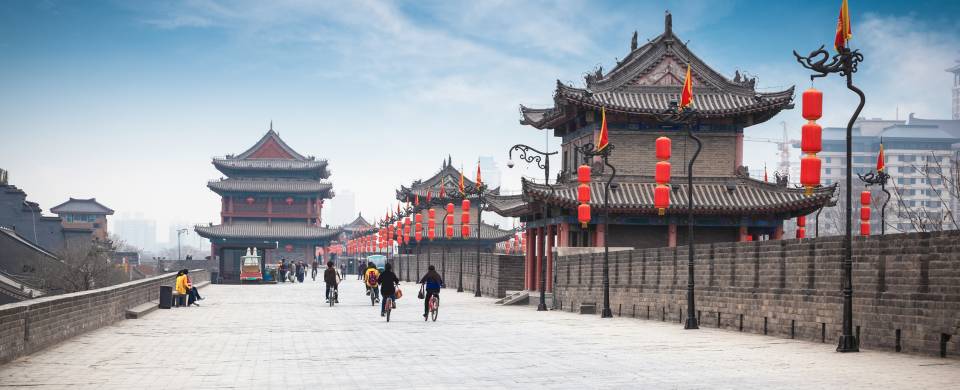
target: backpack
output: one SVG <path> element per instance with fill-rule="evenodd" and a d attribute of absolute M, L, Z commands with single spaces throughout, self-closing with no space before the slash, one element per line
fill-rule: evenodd
<path fill-rule="evenodd" d="M 378 284 L 378 280 L 377 272 L 373 270 L 369 270 L 367 276 L 368 274 L 368 285 L 376 285 Z"/>

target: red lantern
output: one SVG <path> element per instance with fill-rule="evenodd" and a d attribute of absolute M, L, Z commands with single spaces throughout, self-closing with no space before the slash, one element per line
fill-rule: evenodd
<path fill-rule="evenodd" d="M 466 225 L 470 223 L 470 216 L 469 212 L 466 212 L 466 211 L 462 213 L 461 218 L 461 224 Z"/>
<path fill-rule="evenodd" d="M 670 189 L 665 185 L 658 185 L 655 187 L 654 200 L 654 205 L 658 210 L 658 214 L 662 216 L 665 214 L 665 209 L 669 207 L 670 203 Z"/>
<path fill-rule="evenodd" d="M 468 225 L 462 225 L 461 228 L 461 237 L 465 239 L 470 237 L 470 226 Z"/>
<path fill-rule="evenodd" d="M 803 227 L 798 227 L 796 231 L 796 238 L 801 239 L 805 238 L 805 228 Z"/>
<path fill-rule="evenodd" d="M 428 219 L 435 219 L 435 210 L 431 208 L 431 209 L 428 210 Z"/>
<path fill-rule="evenodd" d="M 445 223 L 447 226 L 451 226 L 454 225 L 454 217 L 452 213 L 446 216 L 446 220 Z"/>
<path fill-rule="evenodd" d="M 803 215 L 797 217 L 797 226 L 800 227 L 805 227 L 805 216 Z"/>
<path fill-rule="evenodd" d="M 744 240 L 748 242 L 753 241 L 753 236 L 751 235 L 746 235 Z"/>
<path fill-rule="evenodd" d="M 447 223 L 445 234 L 446 232 L 446 237 L 449 239 L 453 238 L 454 232 L 454 227 L 452 223 L 448 224 Z"/>
<path fill-rule="evenodd" d="M 820 119 L 822 115 L 823 100 L 823 96 L 822 92 L 813 88 L 809 88 L 802 93 L 802 117 L 810 121 L 814 121 Z"/>
<path fill-rule="evenodd" d="M 670 138 L 663 136 L 657 138 L 655 142 L 656 150 L 656 158 L 659 160 L 668 160 L 671 156 L 672 142 Z"/>
<path fill-rule="evenodd" d="M 578 184 L 578 202 L 583 203 L 589 203 L 591 197 L 590 186 L 586 184 Z"/>
<path fill-rule="evenodd" d="M 860 209 L 860 218 L 862 222 L 867 222 L 867 224 L 870 220 L 870 216 L 871 210 L 869 206 L 862 206 Z"/>
<path fill-rule="evenodd" d="M 589 165 L 584 164 L 578 167 L 578 180 L 581 184 L 585 184 L 590 182 L 591 173 L 591 169 Z"/>
<path fill-rule="evenodd" d="M 415 239 L 417 242 L 421 241 L 423 232 L 422 225 L 422 223 L 418 222 L 417 222 L 415 226 Z"/>
<path fill-rule="evenodd" d="M 255 201 L 255 198 L 251 197 L 247 197 L 245 200 L 248 205 L 252 205 Z"/>
<path fill-rule="evenodd" d="M 467 212 L 469 212 L 470 208 L 470 203 L 469 199 L 463 199 L 461 207 L 462 211 Z"/>
<path fill-rule="evenodd" d="M 292 205 L 294 203 L 294 199 L 292 197 L 288 197 L 285 199 L 285 203 L 288 205 Z"/>
<path fill-rule="evenodd" d="M 583 203 L 578 206 L 578 220 L 581 224 L 581 226 L 585 228 L 590 221 L 591 217 L 591 209 L 590 205 L 586 203 Z"/>
<path fill-rule="evenodd" d="M 427 234 L 428 239 L 432 241 L 435 237 L 435 231 L 434 227 L 432 223 L 430 223 L 428 227 Z"/>
<path fill-rule="evenodd" d="M 286 252 L 292 252 L 293 248 L 294 248 L 293 245 L 289 244 L 288 244 L 284 246 Z"/>
<path fill-rule="evenodd" d="M 821 161 L 816 155 L 806 155 L 801 158 L 801 179 L 800 177 L 801 184 L 805 187 L 807 195 L 811 195 L 814 187 L 820 184 L 821 166 Z"/>
<path fill-rule="evenodd" d="M 420 213 L 419 213 L 415 215 L 415 223 L 420 224 L 422 223 L 423 215 Z"/>
<path fill-rule="evenodd" d="M 801 143 L 801 149 L 803 153 L 814 154 L 819 153 L 822 149 L 822 129 L 820 125 L 814 122 L 809 122 L 802 126 Z"/>
<path fill-rule="evenodd" d="M 862 191 L 860 195 L 860 201 L 862 206 L 869 206 L 871 203 L 871 192 L 869 191 Z"/>
<path fill-rule="evenodd" d="M 665 185 L 670 182 L 671 174 L 671 163 L 667 161 L 660 161 L 656 163 L 655 176 L 655 180 L 658 184 Z"/>
<path fill-rule="evenodd" d="M 870 223 L 868 222 L 861 222 L 860 227 L 862 236 L 869 236 L 870 234 Z"/>
<path fill-rule="evenodd" d="M 454 212 L 454 204 L 451 202 L 446 205 L 446 211 L 448 215 L 452 215 Z"/>

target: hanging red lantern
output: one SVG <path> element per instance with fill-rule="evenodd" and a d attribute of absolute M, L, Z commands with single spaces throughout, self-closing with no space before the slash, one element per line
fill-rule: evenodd
<path fill-rule="evenodd" d="M 461 214 L 461 224 L 466 225 L 470 223 L 470 216 L 469 212 L 465 211 Z"/>
<path fill-rule="evenodd" d="M 796 238 L 801 239 L 805 238 L 805 227 L 798 227 L 796 231 Z"/>
<path fill-rule="evenodd" d="M 464 199 L 462 202 L 461 207 L 462 211 L 467 212 L 471 211 L 470 210 L 470 200 L 468 199 Z"/>
<path fill-rule="evenodd" d="M 866 236 L 870 235 L 870 217 L 871 211 L 870 207 L 871 201 L 871 191 L 862 191 L 860 195 L 861 206 L 860 210 L 861 230 L 861 235 Z"/>
<path fill-rule="evenodd" d="M 435 219 L 435 210 L 431 208 L 431 209 L 428 210 L 428 219 L 430 220 Z"/>
<path fill-rule="evenodd" d="M 589 203 L 591 198 L 590 186 L 587 184 L 578 184 L 578 202 L 583 203 Z"/>
<path fill-rule="evenodd" d="M 433 220 L 430 220 L 428 223 L 427 237 L 431 242 L 435 237 L 435 228 Z"/>
<path fill-rule="evenodd" d="M 591 219 L 591 206 L 587 203 L 581 203 L 578 207 L 577 212 L 578 210 L 578 220 L 583 228 L 586 228 Z"/>
<path fill-rule="evenodd" d="M 417 242 L 421 241 L 423 233 L 422 228 L 422 223 L 418 222 L 417 221 L 415 228 L 415 239 Z"/>
<path fill-rule="evenodd" d="M 293 245 L 289 244 L 288 244 L 284 246 L 286 252 L 292 252 L 294 248 Z"/>
<path fill-rule="evenodd" d="M 446 236 L 448 239 L 452 239 L 454 234 L 454 226 L 452 223 L 448 223 L 450 224 L 447 224 L 445 230 Z"/>
<path fill-rule="evenodd" d="M 461 226 L 461 237 L 465 239 L 469 238 L 470 236 L 470 225 L 465 224 Z"/>
<path fill-rule="evenodd" d="M 655 176 L 655 180 L 657 184 L 665 185 L 669 183 L 671 178 L 671 163 L 667 161 L 660 161 L 656 163 Z"/>
<path fill-rule="evenodd" d="M 415 221 L 417 224 L 421 224 L 422 222 L 423 216 L 421 213 L 417 213 L 415 216 Z"/>
<path fill-rule="evenodd" d="M 671 157 L 672 142 L 670 138 L 663 136 L 657 138 L 655 142 L 656 150 L 656 158 L 661 161 L 670 159 Z"/>
<path fill-rule="evenodd" d="M 745 241 L 749 242 L 752 241 L 753 241 L 753 236 L 748 234 L 748 235 L 745 236 Z"/>
<path fill-rule="evenodd" d="M 665 216 L 665 209 L 669 207 L 670 203 L 670 191 L 668 186 L 658 184 L 655 188 L 654 199 L 654 206 L 658 211 L 658 215 Z"/>
<path fill-rule="evenodd" d="M 454 204 L 451 202 L 446 205 L 446 212 L 448 215 L 452 215 L 454 212 Z"/>
<path fill-rule="evenodd" d="M 577 171 L 578 175 L 578 182 L 582 184 L 586 184 L 590 182 L 591 174 L 591 166 L 584 164 L 579 166 Z"/>
<path fill-rule="evenodd" d="M 823 96 L 822 92 L 813 88 L 809 88 L 802 93 L 802 117 L 810 121 L 815 121 L 821 118 L 822 114 Z"/>
<path fill-rule="evenodd" d="M 288 205 L 292 205 L 294 202 L 294 198 L 290 197 L 288 197 L 285 199 L 285 203 Z"/>
<path fill-rule="evenodd" d="M 248 205 L 252 205 L 255 201 L 255 198 L 253 197 L 247 197 L 245 200 Z"/>
<path fill-rule="evenodd" d="M 801 183 L 805 188 L 805 195 L 811 195 L 814 187 L 820 185 L 821 165 L 821 160 L 817 156 L 810 154 L 801 157 L 801 177 L 800 179 Z"/>
<path fill-rule="evenodd" d="M 861 191 L 860 197 L 860 201 L 862 206 L 870 206 L 871 204 L 872 195 L 870 191 Z"/>
<path fill-rule="evenodd" d="M 864 236 L 869 236 L 870 234 L 870 223 L 868 222 L 861 222 L 860 227 L 861 235 Z"/>
<path fill-rule="evenodd" d="M 814 154 L 819 153 L 822 149 L 822 129 L 820 125 L 814 122 L 809 122 L 802 126 L 801 141 L 801 150 L 803 153 Z"/>
<path fill-rule="evenodd" d="M 805 238 L 805 215 L 800 215 L 802 216 L 798 216 L 796 221 L 797 225 L 796 238 L 800 239 Z"/>

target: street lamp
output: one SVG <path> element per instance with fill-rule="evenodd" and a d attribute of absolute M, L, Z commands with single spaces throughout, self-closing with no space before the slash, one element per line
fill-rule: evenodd
<path fill-rule="evenodd" d="M 668 108 L 655 116 L 659 121 L 676 125 L 685 125 L 687 137 L 696 143 L 696 148 L 688 164 L 687 171 L 687 218 L 688 232 L 687 236 L 688 246 L 688 275 L 687 298 L 687 317 L 684 329 L 699 329 L 696 314 L 694 268 L 695 249 L 694 242 L 694 221 L 693 170 L 694 164 L 702 148 L 702 142 L 691 130 L 698 125 L 700 117 L 699 111 L 692 107 L 679 108 L 677 101 L 671 101 Z"/>
<path fill-rule="evenodd" d="M 181 235 L 186 233 L 189 230 L 185 228 L 180 228 L 182 229 L 177 229 L 178 249 L 178 260 L 182 260 L 181 245 L 181 238 L 180 240 Z"/>
<path fill-rule="evenodd" d="M 588 143 L 576 148 L 586 161 L 597 156 L 601 157 L 603 164 L 611 169 L 611 174 L 604 187 L 604 248 L 603 269 L 602 273 L 603 279 L 603 306 L 601 314 L 601 318 L 612 318 L 612 311 L 610 307 L 609 296 L 609 242 L 608 238 L 609 234 L 609 193 L 611 189 L 615 190 L 617 186 L 613 181 L 616 175 L 616 168 L 609 162 L 608 158 L 615 146 L 610 144 L 598 151 L 593 143 Z"/>
<path fill-rule="evenodd" d="M 520 153 L 519 158 L 529 163 L 536 163 L 538 167 L 544 171 L 544 183 L 550 190 L 550 196 L 552 197 L 555 190 L 553 186 L 549 184 L 549 156 L 557 154 L 559 152 L 543 152 L 523 144 L 517 144 L 510 148 L 508 154 L 509 158 L 507 166 L 513 168 L 512 154 L 515 150 Z M 538 307 L 538 311 L 547 311 L 545 299 L 546 281 L 546 264 L 542 264 L 540 268 L 540 294 Z M 549 219 L 549 207 L 546 202 L 543 202 L 543 218 L 545 222 L 543 229 L 544 234 L 539 237 L 538 242 L 539 253 L 545 260 L 547 256 L 545 252 L 546 221 Z"/>
<path fill-rule="evenodd" d="M 881 222 L 881 235 L 885 235 L 885 210 L 887 205 L 891 198 L 890 191 L 886 190 L 885 186 L 890 178 L 889 174 L 887 174 L 882 166 L 875 172 L 872 171 L 865 174 L 858 174 L 859 179 L 867 186 L 876 185 L 880 185 L 881 191 L 886 194 L 886 198 L 880 210 Z M 881 160 L 883 158 L 881 153 L 880 158 Z"/>
<path fill-rule="evenodd" d="M 859 96 L 859 104 L 848 122 L 846 129 L 846 187 L 845 191 L 846 203 L 846 216 L 844 244 L 844 254 L 842 262 L 842 284 L 843 318 L 842 331 L 837 348 L 837 352 L 859 352 L 859 341 L 853 333 L 852 316 L 852 178 L 852 126 L 865 105 L 865 94 L 853 84 L 852 76 L 857 70 L 859 64 L 865 57 L 857 50 L 852 50 L 846 46 L 846 37 L 842 43 L 838 45 L 838 53 L 831 57 L 829 53 L 822 46 L 805 57 L 793 52 L 796 59 L 804 68 L 812 70 L 811 81 L 818 77 L 823 77 L 835 73 L 846 78 L 846 87 Z"/>

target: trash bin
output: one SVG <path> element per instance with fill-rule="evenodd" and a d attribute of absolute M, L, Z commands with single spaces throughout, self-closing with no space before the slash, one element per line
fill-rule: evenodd
<path fill-rule="evenodd" d="M 170 309 L 172 305 L 173 295 L 173 286 L 161 285 L 159 295 L 159 309 Z"/>

